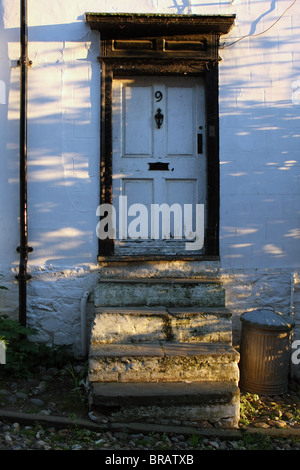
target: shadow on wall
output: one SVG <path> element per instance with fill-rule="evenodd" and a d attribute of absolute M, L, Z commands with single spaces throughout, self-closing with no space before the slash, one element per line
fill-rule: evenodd
<path fill-rule="evenodd" d="M 299 83 L 296 67 L 292 69 L 291 51 L 296 51 L 298 42 L 295 34 L 287 44 L 277 38 L 267 37 L 246 40 L 226 50 L 224 67 L 220 66 L 221 83 L 220 88 L 220 120 L 221 222 L 221 254 L 227 265 L 244 266 L 246 261 L 248 267 L 275 266 L 299 266 L 300 213 L 299 204 L 300 187 L 299 136 L 300 119 L 299 114 L 300 103 L 297 92 L 297 83 Z M 239 74 L 234 76 L 230 65 L 239 56 Z"/>
<path fill-rule="evenodd" d="M 16 252 L 16 248 L 19 244 L 19 232 L 17 219 L 19 214 L 19 204 L 18 187 L 16 181 L 18 178 L 18 161 L 19 156 L 18 152 L 19 146 L 19 122 L 9 120 L 9 97 L 11 90 L 11 62 L 9 57 L 8 46 L 10 41 L 18 41 L 19 37 L 17 31 L 8 34 L 3 22 L 3 8 L 1 3 L 0 8 L 0 55 L 1 59 L 0 82 L 0 182 L 0 235 L 7 238 L 5 245 L 5 253 L 2 254 L 0 264 L 5 264 L 8 258 L 8 264 L 15 260 L 19 260 Z M 9 232 L 10 234 L 8 238 L 5 236 Z M 7 154 L 7 158 L 3 157 Z M 9 220 L 6 216 L 9 215 Z"/>
<path fill-rule="evenodd" d="M 173 12 L 171 13 L 182 14 L 191 14 L 193 13 L 192 9 L 198 7 L 217 7 L 215 8 L 222 7 L 222 6 L 227 7 L 233 5 L 234 1 L 235 0 L 223 0 L 208 2 L 204 1 L 200 3 L 198 2 L 195 3 L 191 0 L 181 0 L 181 2 L 176 0 L 173 0 L 173 5 L 168 8 Z"/>
<path fill-rule="evenodd" d="M 190 0 L 182 0 L 180 4 L 177 0 L 173 0 L 174 5 L 168 8 L 172 9 L 175 9 L 176 13 L 179 14 L 190 14 L 192 13 L 191 2 Z"/>
<path fill-rule="evenodd" d="M 29 58 L 34 62 L 28 73 L 28 221 L 30 245 L 35 249 L 30 256 L 30 262 L 35 265 L 52 264 L 71 265 L 83 263 L 95 263 L 97 254 L 96 219 L 95 215 L 98 202 L 99 186 L 99 126 L 100 78 L 98 57 L 99 53 L 99 34 L 92 31 L 82 22 L 71 24 L 29 27 Z M 12 173 L 5 183 L 14 188 L 13 192 L 18 196 L 19 98 L 19 67 L 6 79 L 10 85 L 8 101 L 9 114 L 5 120 L 6 124 L 13 132 L 7 132 L 0 141 L 11 167 L 13 162 Z M 4 29 L 6 41 L 1 42 L 1 49 L 4 43 L 19 42 L 19 28 Z M 13 202 L 15 216 L 17 225 L 18 197 Z M 18 229 L 13 249 L 18 245 Z"/>

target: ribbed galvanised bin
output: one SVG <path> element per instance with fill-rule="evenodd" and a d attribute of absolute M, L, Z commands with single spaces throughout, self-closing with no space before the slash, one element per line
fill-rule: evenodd
<path fill-rule="evenodd" d="M 241 317 L 242 326 L 240 350 L 240 379 L 239 386 L 241 391 L 265 395 L 280 395 L 286 392 L 288 388 L 288 381 L 290 357 L 290 352 L 291 334 L 294 324 L 291 318 L 285 316 L 280 313 L 267 309 L 262 309 L 245 313 Z"/>

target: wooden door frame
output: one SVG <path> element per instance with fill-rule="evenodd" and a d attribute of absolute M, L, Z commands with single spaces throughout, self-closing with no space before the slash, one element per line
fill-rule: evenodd
<path fill-rule="evenodd" d="M 100 48 L 101 76 L 101 119 L 100 130 L 101 134 L 100 177 L 100 204 L 112 203 L 112 87 L 114 78 L 141 76 L 151 76 L 204 77 L 206 102 L 207 176 L 207 215 L 205 239 L 205 255 L 176 255 L 175 259 L 197 259 L 214 260 L 219 258 L 219 123 L 218 64 L 220 60 L 218 48 L 220 35 L 228 32 L 234 24 L 234 15 L 220 16 L 174 15 L 94 14 L 88 13 L 85 19 L 92 29 L 99 30 L 101 34 Z M 114 241 L 110 239 L 99 240 L 99 261 L 114 258 Z M 157 255 L 150 258 L 163 259 Z M 164 255 L 169 260 L 172 256 Z M 137 260 L 132 255 L 131 260 Z"/>

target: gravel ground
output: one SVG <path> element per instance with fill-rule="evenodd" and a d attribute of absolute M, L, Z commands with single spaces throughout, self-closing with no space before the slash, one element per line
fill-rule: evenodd
<path fill-rule="evenodd" d="M 292 383 L 287 395 L 276 397 L 261 397 L 257 395 L 243 394 L 241 398 L 241 418 L 239 430 L 228 431 L 215 429 L 196 430 L 161 428 L 159 432 L 153 427 L 141 424 L 137 429 L 125 427 L 113 430 L 89 421 L 82 378 L 85 370 L 85 364 L 78 364 L 60 370 L 55 368 L 45 369 L 41 368 L 34 377 L 24 380 L 0 379 L 0 450 L 105 450 L 109 451 L 124 450 L 169 451 L 184 452 L 200 450 L 300 450 L 300 384 Z"/>
<path fill-rule="evenodd" d="M 38 424 L 31 426 L 15 422 L 10 424 L 6 423 L 0 423 L 1 433 L 0 450 L 136 450 L 177 451 L 206 450 L 300 450 L 300 440 L 293 438 L 270 438 L 262 434 L 245 434 L 242 439 L 222 439 L 214 436 L 202 438 L 196 435 L 188 436 L 181 434 L 141 433 L 113 432 L 95 432 L 87 429 L 65 428 L 58 430 L 53 427 L 46 427 Z"/>

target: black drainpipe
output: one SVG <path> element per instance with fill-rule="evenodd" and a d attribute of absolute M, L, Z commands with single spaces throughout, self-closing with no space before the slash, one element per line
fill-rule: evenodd
<path fill-rule="evenodd" d="M 34 250 L 28 246 L 27 215 L 27 75 L 28 67 L 31 63 L 28 58 L 28 38 L 27 15 L 27 0 L 21 0 L 20 11 L 20 28 L 21 56 L 19 62 L 21 72 L 20 73 L 20 163 L 20 183 L 20 245 L 17 249 L 20 255 L 19 272 L 16 277 L 19 283 L 19 321 L 22 326 L 26 326 L 27 314 L 27 304 L 26 285 L 31 276 L 27 272 L 28 253 Z"/>

